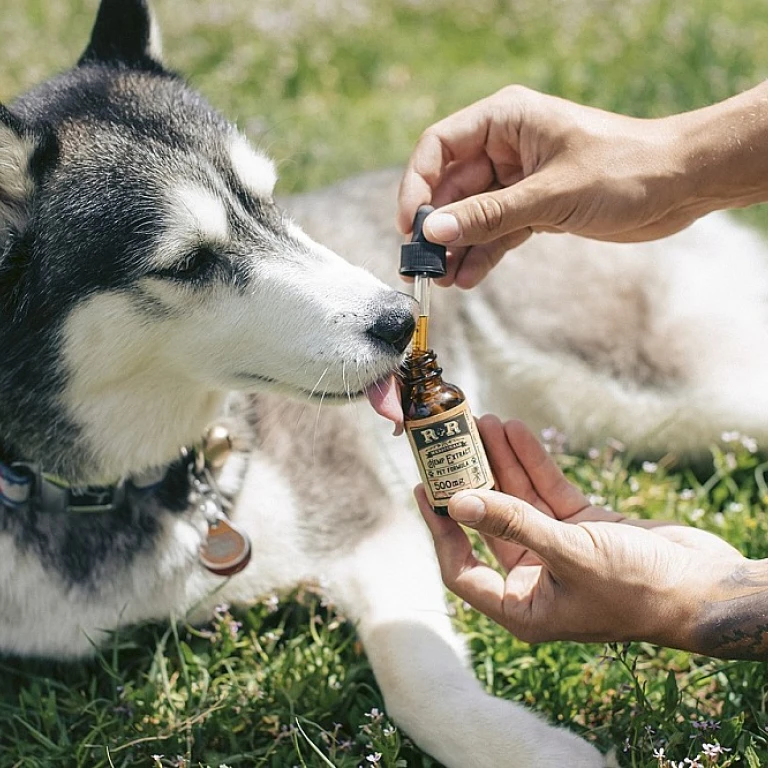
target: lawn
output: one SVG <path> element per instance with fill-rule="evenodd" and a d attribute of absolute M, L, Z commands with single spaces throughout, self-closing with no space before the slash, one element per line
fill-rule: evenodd
<path fill-rule="evenodd" d="M 436 119 L 508 83 L 517 82 L 591 104 L 647 117 L 700 106 L 748 87 L 768 75 L 768 27 L 763 0 L 515 0 L 443 0 L 156 0 L 155 5 L 164 32 L 166 59 L 279 160 L 281 192 L 303 191 L 363 170 L 403 163 L 421 130 Z M 150 626 L 122 635 L 92 664 L 58 666 L 0 659 L 0 768 L 66 766 L 338 766 L 435 766 L 388 719 L 369 667 L 351 626 L 315 594 L 270 597 L 250 610 L 233 613 L 223 607 L 211 627 Z M 621 765 L 665 768 L 688 759 L 686 766 L 768 766 L 767 666 L 745 662 L 720 662 L 640 644 L 618 647 L 520 643 L 458 602 L 452 603 L 456 624 L 469 636 L 476 673 L 488 691 L 529 704 L 554 722 L 568 723 L 604 749 L 615 747 Z M 617 445 L 596 446 L 588 458 L 559 454 L 563 466 L 585 490 L 626 513 L 678 519 L 717 532 L 752 557 L 768 557 L 768 452 L 743 435 L 728 435 L 722 446 L 713 446 L 711 467 L 698 475 L 657 464 L 632 464 Z M 96 0 L 18 0 L 0 13 L 3 65 L 0 69 L 0 102 L 74 61 L 85 44 L 95 10 Z M 755 208 L 739 215 L 768 232 L 766 208 Z"/>

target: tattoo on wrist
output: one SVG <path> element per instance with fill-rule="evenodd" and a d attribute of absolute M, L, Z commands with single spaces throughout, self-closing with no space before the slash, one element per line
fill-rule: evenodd
<path fill-rule="evenodd" d="M 750 561 L 738 567 L 722 584 L 722 596 L 716 596 L 705 606 L 705 612 L 697 632 L 697 649 L 702 653 L 721 658 L 755 660 L 768 660 L 768 561 Z"/>

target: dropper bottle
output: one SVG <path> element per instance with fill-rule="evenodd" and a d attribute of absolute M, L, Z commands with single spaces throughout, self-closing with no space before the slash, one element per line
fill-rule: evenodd
<path fill-rule="evenodd" d="M 431 285 L 432 279 L 446 275 L 446 248 L 427 241 L 423 233 L 423 221 L 434 209 L 430 206 L 421 206 L 414 219 L 412 241 L 402 246 L 400 274 L 414 277 L 414 297 L 419 305 L 419 315 L 410 351 L 401 368 L 401 395 L 406 433 L 416 460 L 429 502 L 437 514 L 446 516 L 448 499 L 460 490 L 493 488 L 494 481 L 484 448 L 464 394 L 459 388 L 444 381 L 435 353 L 428 345 L 428 333 Z"/>

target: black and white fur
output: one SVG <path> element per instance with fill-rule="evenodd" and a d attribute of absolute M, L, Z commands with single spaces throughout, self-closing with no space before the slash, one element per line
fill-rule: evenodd
<path fill-rule="evenodd" d="M 513 704 L 485 695 L 467 668 L 463 643 L 451 628 L 431 544 L 410 503 L 415 471 L 405 440 L 388 437 L 386 424 L 366 406 L 322 407 L 352 398 L 397 368 L 413 322 L 411 300 L 350 261 L 357 261 L 393 280 L 399 242 L 392 230 L 395 173 L 375 174 L 284 203 L 315 237 L 343 252 L 349 261 L 311 240 L 273 201 L 274 167 L 237 130 L 161 64 L 159 42 L 144 0 L 103 0 L 90 44 L 77 67 L 21 97 L 0 115 L 0 461 L 31 460 L 75 484 L 107 484 L 161 466 L 166 479 L 150 497 L 131 494 L 121 510 L 96 516 L 0 509 L 0 652 L 61 658 L 82 657 L 121 626 L 186 614 L 203 620 L 219 601 L 241 602 L 306 581 L 320 583 L 356 623 L 390 714 L 425 749 L 450 768 L 599 767 L 604 761 L 590 745 Z M 766 261 L 756 236 L 717 216 L 661 246 L 620 247 L 542 235 L 508 257 L 480 290 L 436 302 L 435 333 L 444 367 L 470 394 L 475 410 L 522 416 L 536 426 L 559 426 L 582 448 L 611 435 L 644 450 L 699 454 L 725 429 L 739 429 L 761 440 L 768 435 Z M 233 519 L 251 534 L 254 555 L 246 571 L 227 581 L 206 572 L 197 560 L 207 523 L 192 504 L 178 448 L 196 443 L 209 423 L 225 418 L 239 446 L 218 476 L 222 489 L 235 503 Z M 732 249 L 723 259 L 717 242 Z"/>

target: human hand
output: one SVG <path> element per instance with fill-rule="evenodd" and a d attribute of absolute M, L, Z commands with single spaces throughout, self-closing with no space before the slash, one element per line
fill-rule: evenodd
<path fill-rule="evenodd" d="M 397 227 L 408 234 L 417 208 L 427 202 L 440 209 L 427 218 L 423 229 L 428 239 L 449 246 L 447 275 L 437 283 L 469 288 L 480 282 L 506 251 L 522 243 L 534 232 L 569 232 L 601 240 L 632 241 L 656 239 L 682 229 L 705 211 L 694 204 L 679 137 L 681 121 L 675 117 L 650 120 L 627 117 L 580 105 L 518 86 L 510 86 L 448 117 L 426 130 L 416 145 L 402 179 L 398 197 Z"/>
<path fill-rule="evenodd" d="M 417 500 L 433 536 L 443 579 L 450 590 L 527 642 L 563 639 L 600 642 L 640 640 L 717 655 L 738 655 L 740 649 L 714 642 L 705 634 L 715 615 L 710 606 L 732 600 L 731 585 L 751 562 L 717 536 L 686 526 L 656 521 L 628 520 L 615 512 L 594 506 L 565 477 L 532 433 L 520 421 L 503 424 L 494 417 L 482 417 L 478 424 L 501 493 L 473 491 L 457 494 L 449 503 L 449 518 L 437 516 L 431 511 L 422 488 L 417 488 Z M 502 572 L 475 558 L 469 539 L 456 520 L 483 534 Z M 753 585 L 750 599 L 761 590 Z"/>

